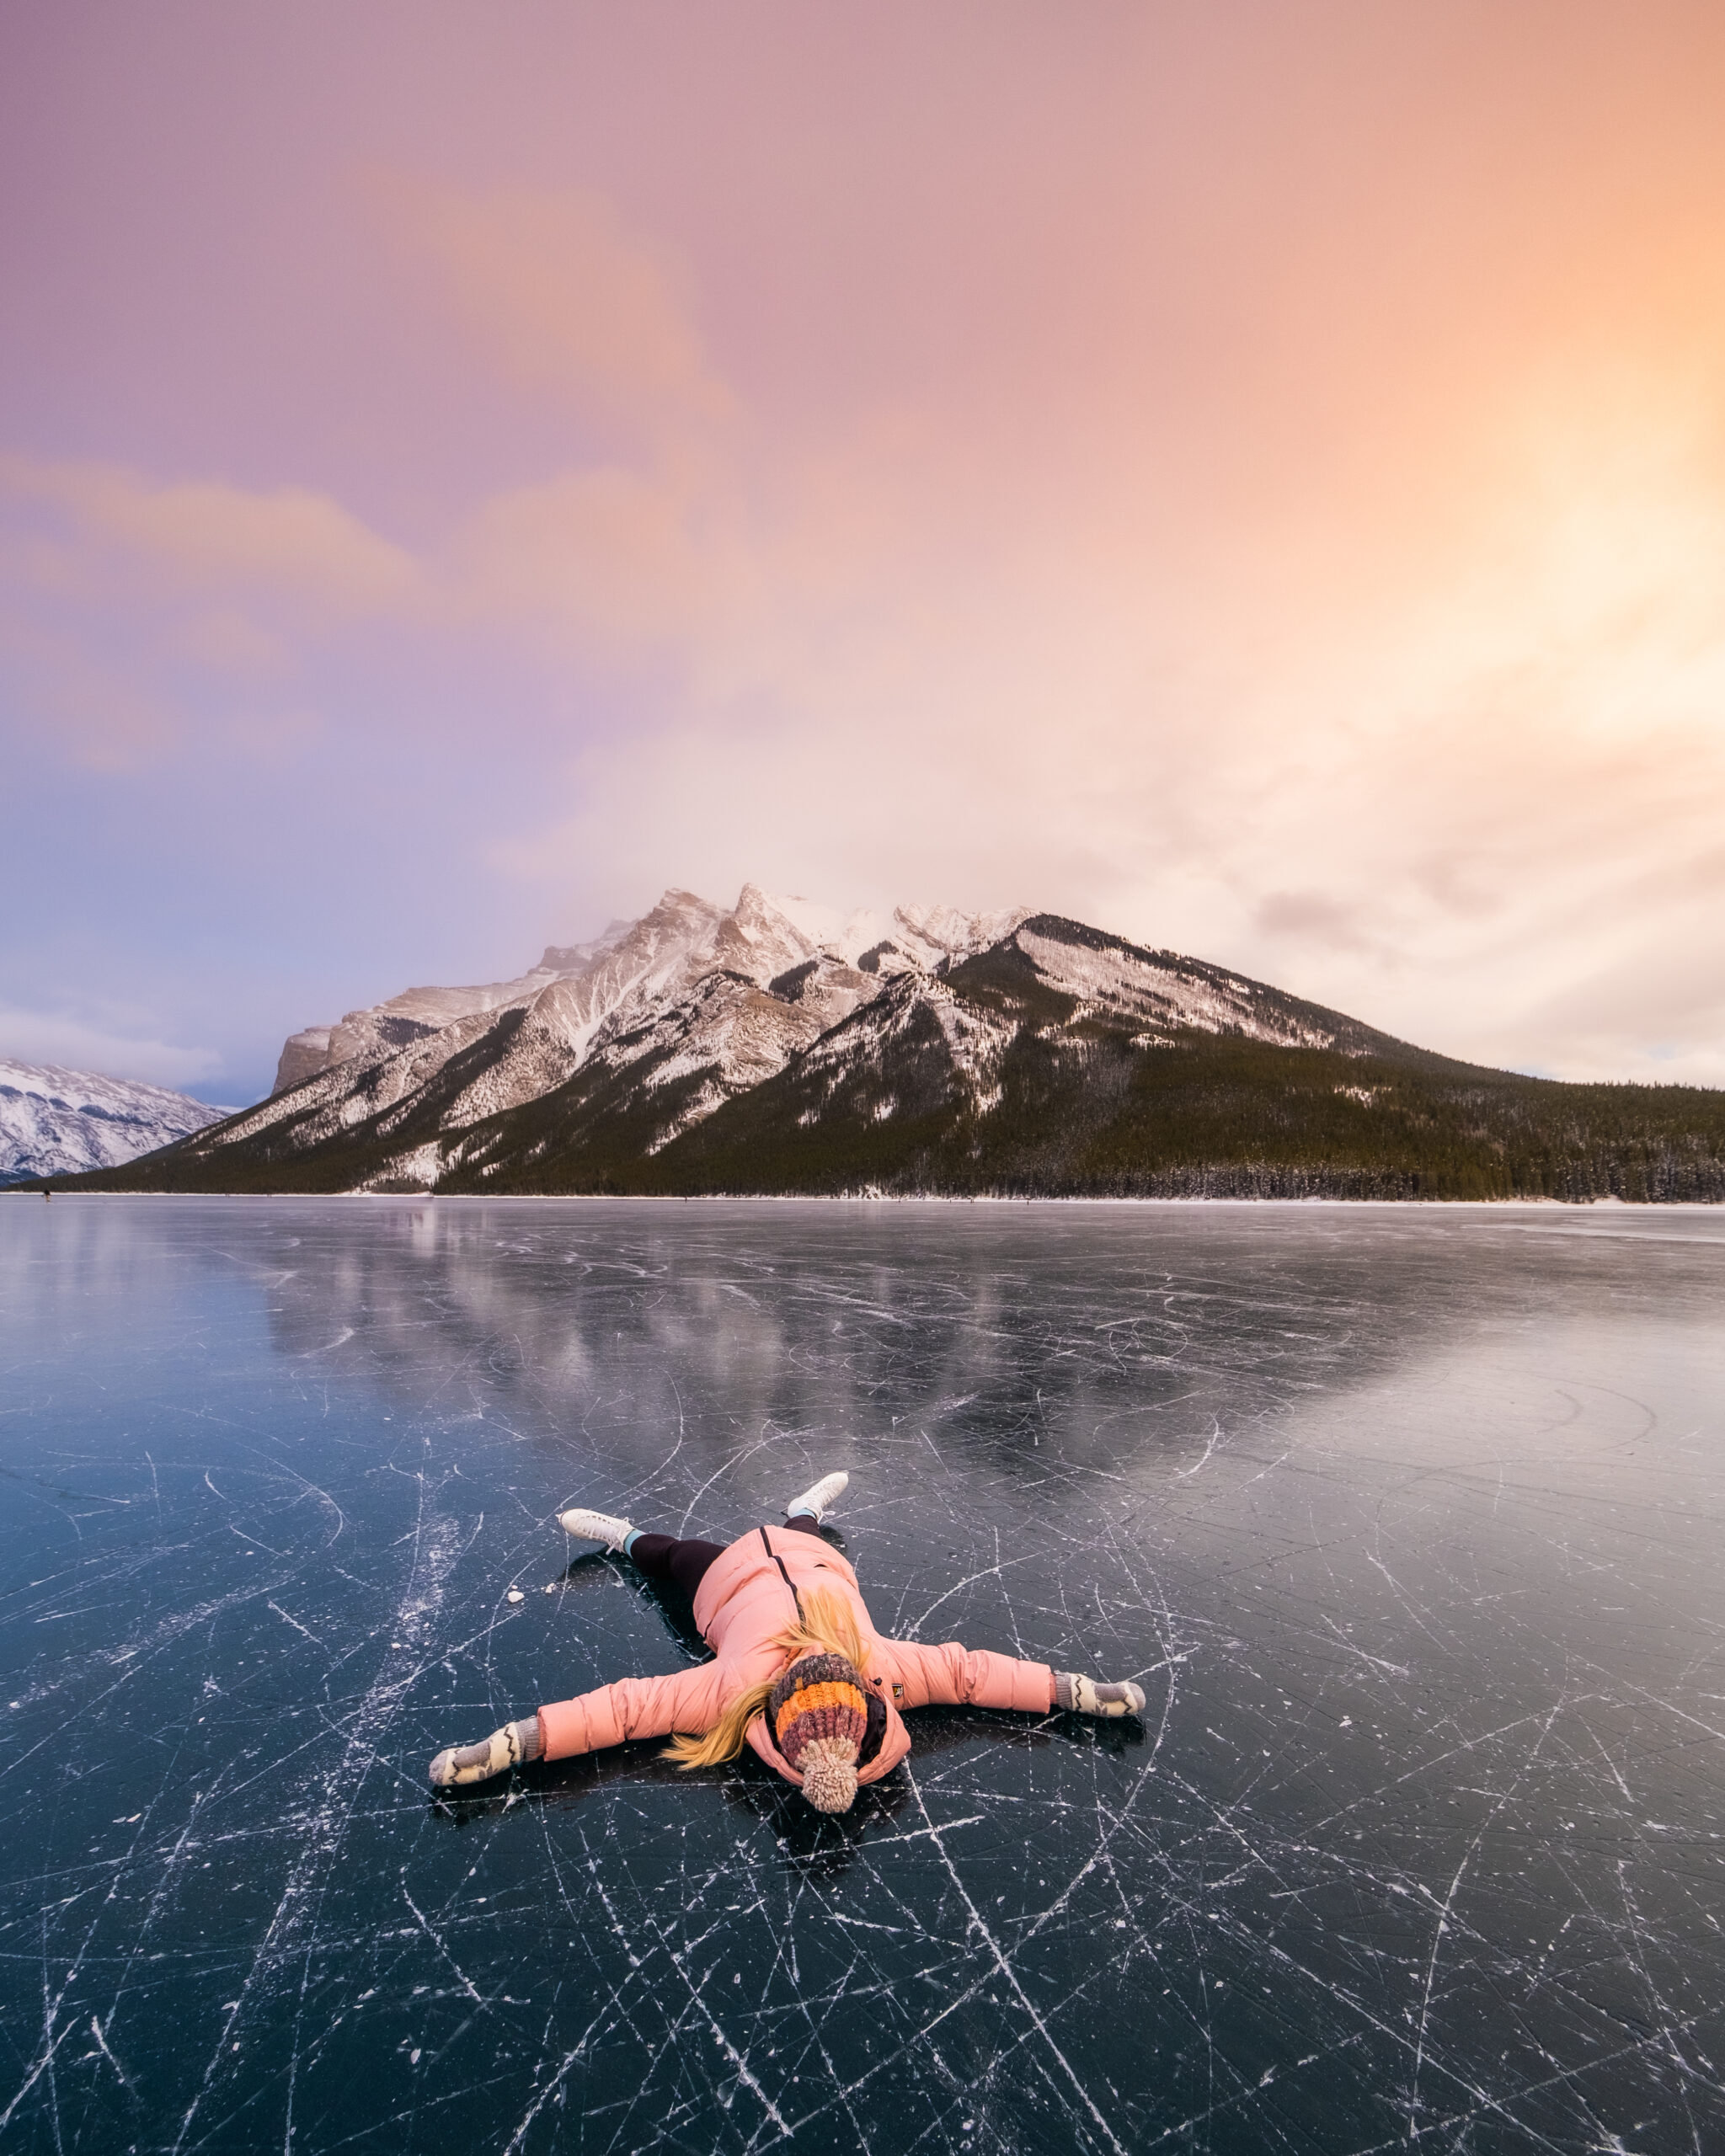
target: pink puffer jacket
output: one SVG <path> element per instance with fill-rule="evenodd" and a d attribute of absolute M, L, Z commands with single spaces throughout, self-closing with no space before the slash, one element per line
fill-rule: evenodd
<path fill-rule="evenodd" d="M 717 1658 L 671 1675 L 624 1679 L 538 1710 L 543 1758 L 556 1760 L 630 1740 L 708 1731 L 736 1694 L 779 1673 L 785 1657 L 769 1643 L 797 1620 L 794 1590 L 824 1588 L 848 1602 L 867 1650 L 868 1673 L 886 1706 L 887 1726 L 879 1753 L 858 1771 L 859 1782 L 870 1783 L 892 1770 L 911 1748 L 900 1710 L 929 1705 L 969 1704 L 1046 1714 L 1054 1705 L 1054 1674 L 1049 1666 L 952 1643 L 928 1646 L 882 1636 L 875 1630 L 850 1563 L 825 1540 L 801 1531 L 761 1527 L 733 1542 L 708 1571 L 693 1599 L 694 1620 Z M 762 1716 L 750 1724 L 746 1740 L 765 1762 L 794 1785 L 803 1779 L 768 1743 Z"/>

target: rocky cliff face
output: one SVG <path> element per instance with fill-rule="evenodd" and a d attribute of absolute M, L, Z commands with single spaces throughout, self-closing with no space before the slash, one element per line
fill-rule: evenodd
<path fill-rule="evenodd" d="M 656 1144 L 767 1075 L 900 972 L 924 973 L 980 948 L 1021 915 L 971 915 L 948 908 L 840 915 L 804 899 L 772 898 L 751 883 L 728 910 L 686 891 L 670 889 L 640 921 L 616 923 L 589 945 L 547 947 L 538 966 L 513 980 L 476 987 L 420 987 L 291 1037 L 282 1049 L 275 1093 L 213 1142 L 308 1153 L 360 1129 L 380 1139 L 458 1131 L 550 1092 L 592 1061 L 611 1072 L 640 1061 L 651 1066 L 660 1091 L 698 1071 L 702 1081 L 667 1118 Z"/>

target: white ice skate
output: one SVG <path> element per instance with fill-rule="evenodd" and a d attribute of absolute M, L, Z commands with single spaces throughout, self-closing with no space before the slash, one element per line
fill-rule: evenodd
<path fill-rule="evenodd" d="M 628 1535 L 634 1530 L 628 1519 L 588 1508 L 574 1508 L 558 1513 L 559 1524 L 572 1537 L 600 1542 L 611 1550 L 620 1549 Z"/>
<path fill-rule="evenodd" d="M 849 1476 L 846 1471 L 836 1471 L 825 1476 L 789 1502 L 785 1508 L 787 1519 L 801 1515 L 812 1517 L 819 1524 L 848 1486 Z"/>

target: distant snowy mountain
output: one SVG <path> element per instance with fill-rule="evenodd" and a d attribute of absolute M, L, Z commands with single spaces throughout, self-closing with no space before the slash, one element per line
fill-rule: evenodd
<path fill-rule="evenodd" d="M 42 1176 L 68 1174 L 118 1166 L 189 1135 L 235 1113 L 151 1085 L 51 1065 L 39 1065 L 0 1058 L 0 1186 Z"/>

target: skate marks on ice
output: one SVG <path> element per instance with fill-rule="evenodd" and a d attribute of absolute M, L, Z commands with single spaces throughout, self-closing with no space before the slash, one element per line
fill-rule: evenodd
<path fill-rule="evenodd" d="M 1725 2137 L 1725 1616 L 1716 1566 L 1724 1224 L 1701 1215 L 1263 1209 L 676 1207 L 171 1202 L 0 1213 L 6 1845 L 0 1879 L 0 2148 L 927 2150 L 1708 2149 Z M 425 1791 L 425 1760 L 540 1699 L 701 1654 L 685 1607 L 554 1529 L 572 1500 L 731 1534 L 830 1465 L 854 1478 L 835 1524 L 884 1627 L 1028 1654 L 1146 1685 L 1145 1716 L 1119 1726 L 943 1710 L 916 1716 L 907 1768 L 826 1822 L 755 1765 L 679 1778 L 646 1747 L 524 1773 L 452 1803 Z"/>

